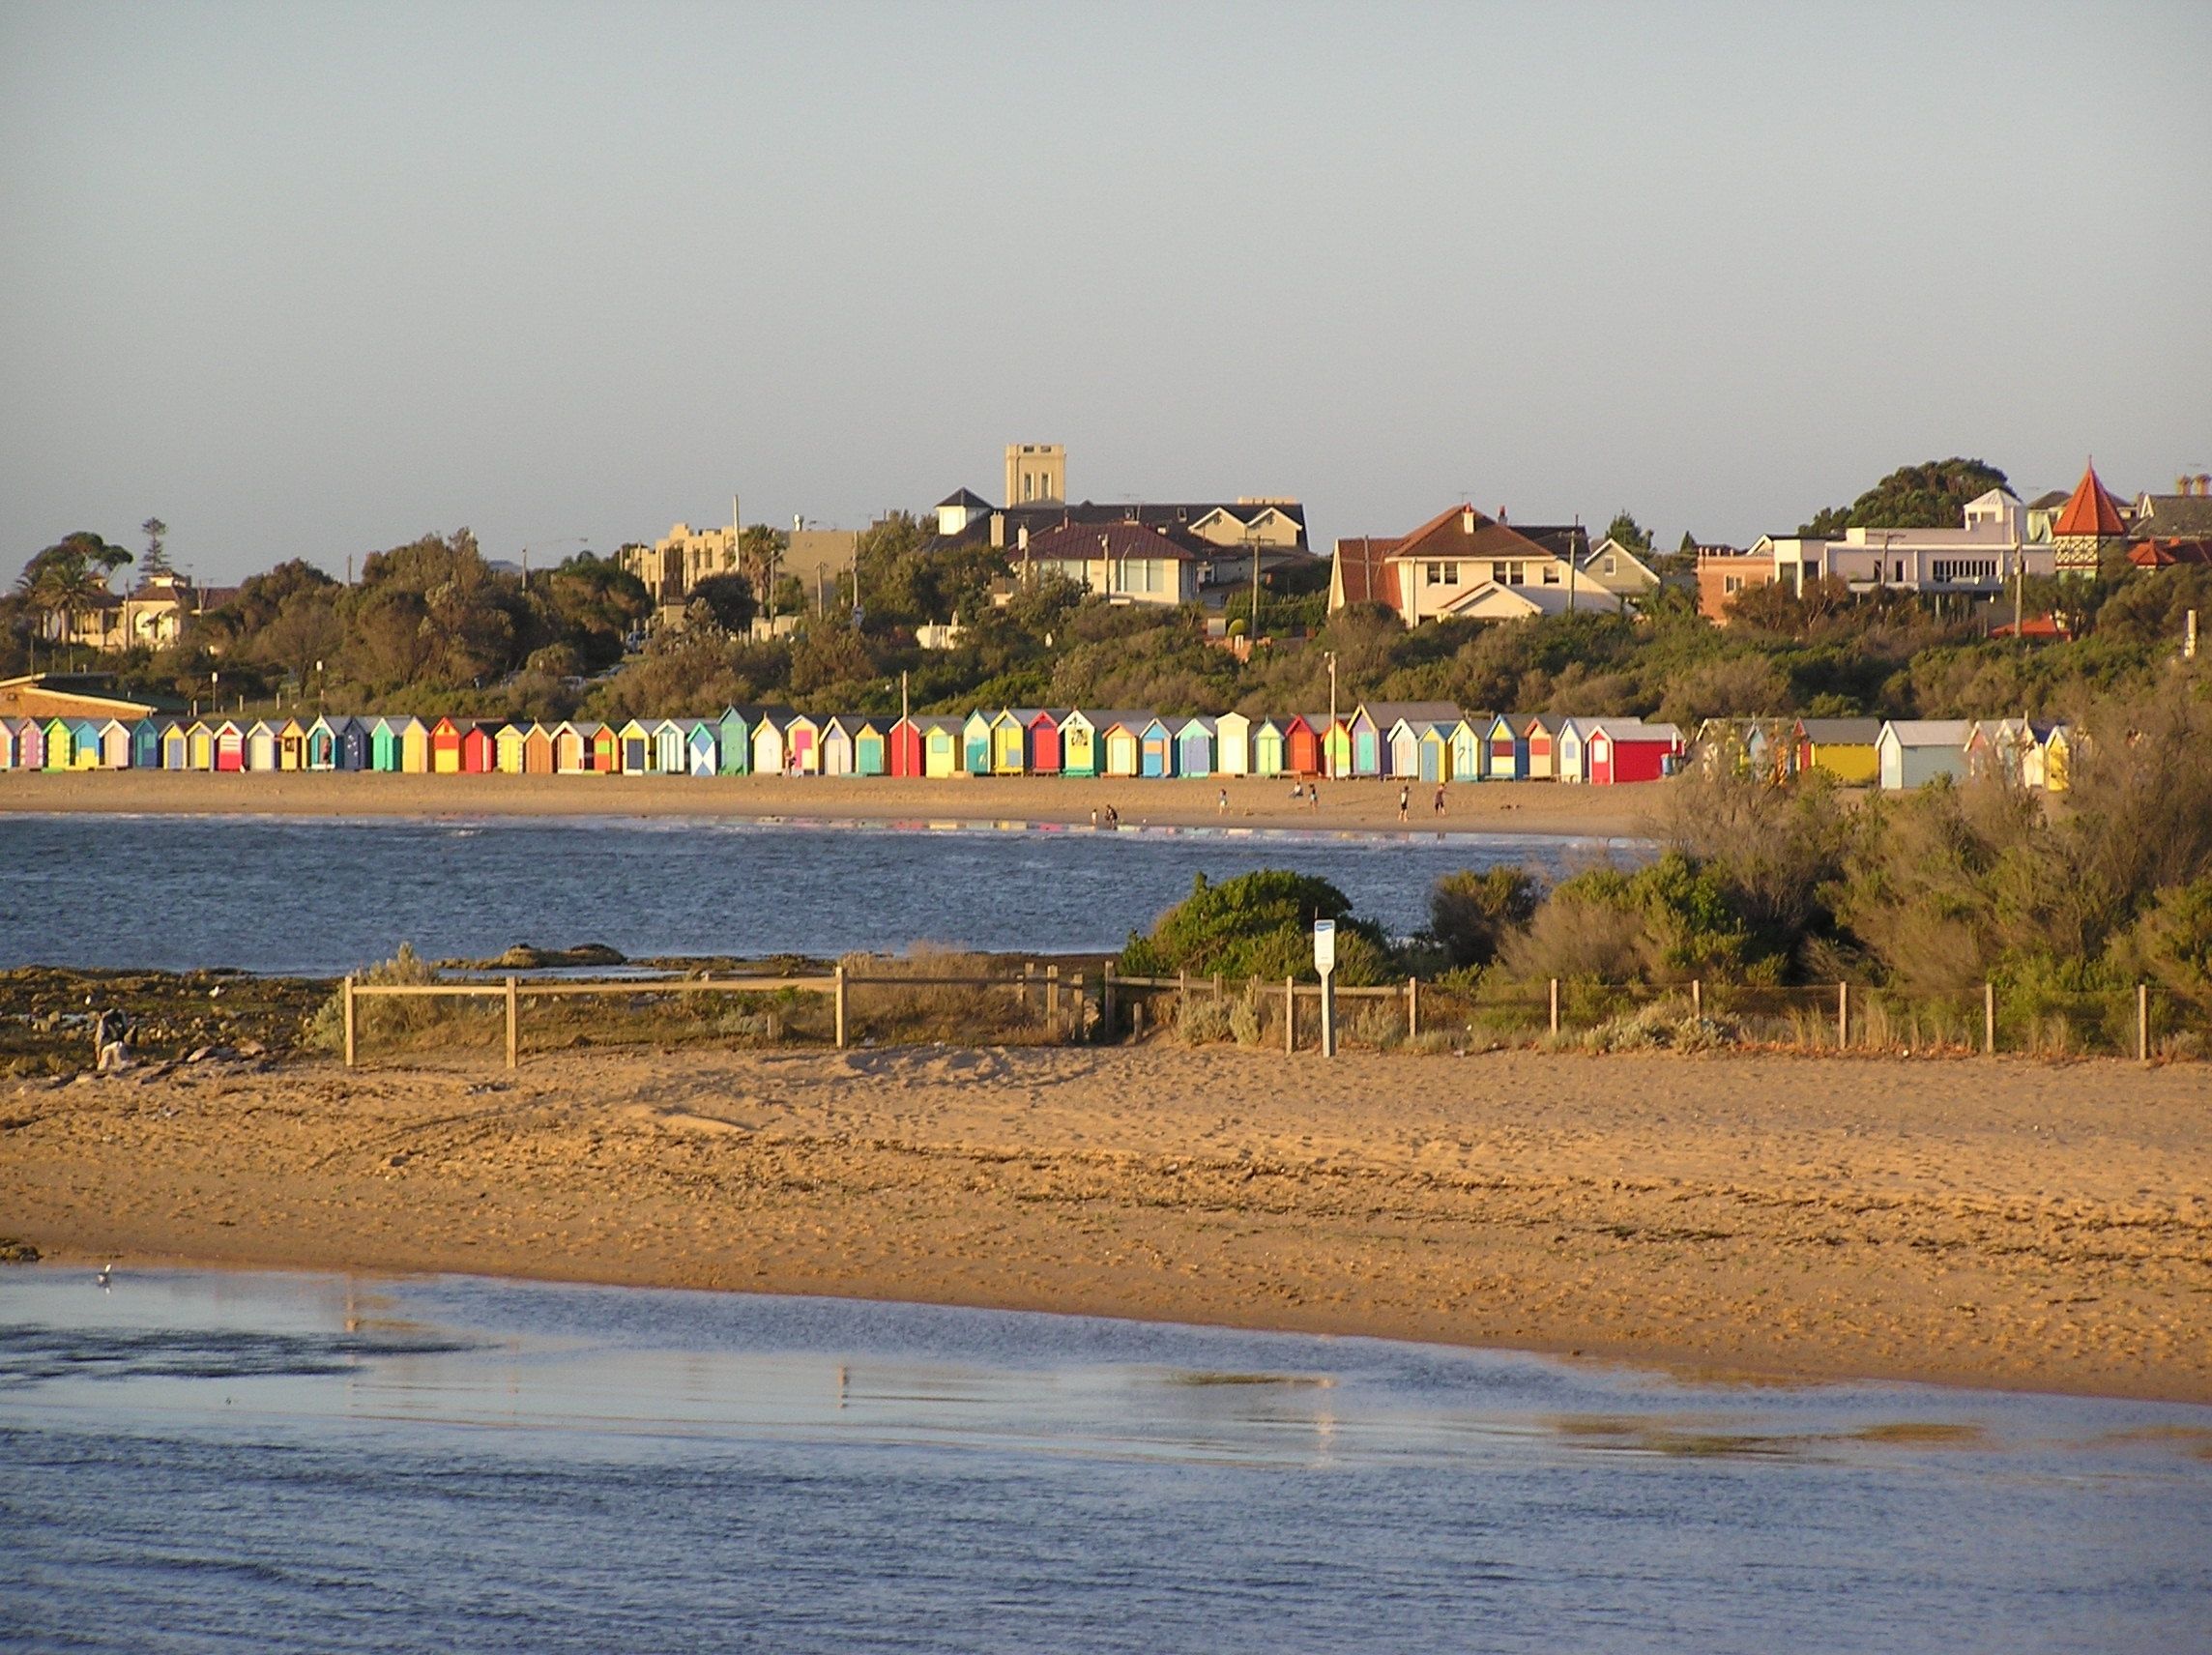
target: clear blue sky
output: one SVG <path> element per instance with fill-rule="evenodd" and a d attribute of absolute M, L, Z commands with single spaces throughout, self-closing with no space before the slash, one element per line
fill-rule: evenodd
<path fill-rule="evenodd" d="M 1401 531 L 1465 495 L 1528 522 L 1634 510 L 1663 537 L 1745 539 L 1848 498 L 1898 463 L 1963 452 L 2003 466 L 2023 489 L 2072 485 L 2088 451 L 2115 488 L 2168 487 L 2177 468 L 2212 469 L 2212 5 L 1065 7 L 8 4 L 0 5 L 0 573 L 77 527 L 135 545 L 140 519 L 164 516 L 177 557 L 214 580 L 300 554 L 323 564 L 466 523 L 496 557 L 655 537 L 675 519 L 722 522 L 737 489 L 748 519 L 860 525 L 886 506 L 926 507 L 963 483 L 996 498 L 1007 440 L 1064 441 L 1077 498 L 1300 495 L 1317 537 Z"/>

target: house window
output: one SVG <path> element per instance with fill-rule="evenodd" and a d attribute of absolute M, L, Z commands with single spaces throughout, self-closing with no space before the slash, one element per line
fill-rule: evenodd
<path fill-rule="evenodd" d="M 1509 576 L 1508 585 L 1519 586 L 1526 584 L 1526 565 L 1520 562 L 1516 562 L 1509 565 Z"/>
<path fill-rule="evenodd" d="M 1459 585 L 1459 565 L 1455 562 L 1447 562 L 1442 566 L 1443 571 L 1443 583 L 1452 586 Z"/>
<path fill-rule="evenodd" d="M 1724 595 L 1732 595 L 1741 591 L 1743 584 L 1742 577 L 1735 575 L 1724 575 L 1723 584 Z"/>
<path fill-rule="evenodd" d="M 1442 580 L 1442 565 L 1431 562 L 1424 566 L 1424 583 L 1428 586 L 1439 586 Z"/>
<path fill-rule="evenodd" d="M 1543 566 L 1542 573 L 1542 584 L 1546 586 L 1556 586 L 1559 584 L 1559 571 L 1557 564 L 1548 564 Z"/>
<path fill-rule="evenodd" d="M 1494 562 L 1491 566 L 1491 578 L 1494 583 L 1501 586 L 1507 584 L 1507 565 L 1501 562 Z"/>
<path fill-rule="evenodd" d="M 1604 560 L 1603 570 L 1604 574 L 1611 576 L 1617 573 L 1615 556 L 1610 555 Z"/>

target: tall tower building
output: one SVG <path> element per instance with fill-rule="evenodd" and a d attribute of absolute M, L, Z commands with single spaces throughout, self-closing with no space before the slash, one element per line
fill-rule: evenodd
<path fill-rule="evenodd" d="M 1065 449 L 1060 444 L 1009 444 L 1005 450 L 1005 502 L 1008 506 L 1065 501 Z"/>

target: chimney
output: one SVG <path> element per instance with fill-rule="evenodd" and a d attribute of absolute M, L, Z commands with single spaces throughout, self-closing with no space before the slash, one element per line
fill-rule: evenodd
<path fill-rule="evenodd" d="M 1005 520 L 1004 511 L 993 511 L 990 516 L 989 542 L 994 549 L 1004 549 L 1005 543 L 1004 539 Z"/>
<path fill-rule="evenodd" d="M 1028 525 L 1024 524 L 1018 528 L 1018 549 L 1026 555 L 1028 551 L 1030 539 L 1030 531 Z"/>
<path fill-rule="evenodd" d="M 1462 510 L 1462 534 L 1470 537 L 1475 532 L 1475 513 L 1471 505 L 1465 505 Z"/>

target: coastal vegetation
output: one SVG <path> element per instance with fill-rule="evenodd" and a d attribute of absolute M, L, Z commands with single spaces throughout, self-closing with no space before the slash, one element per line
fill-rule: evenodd
<path fill-rule="evenodd" d="M 926 521 L 895 511 L 859 537 L 858 570 L 816 612 L 775 568 L 776 530 L 747 530 L 745 569 L 703 583 L 681 626 L 649 626 L 646 590 L 612 560 L 582 553 L 528 573 L 488 562 L 466 528 L 368 555 L 350 586 L 304 558 L 257 575 L 191 623 L 174 647 L 102 656 L 43 642 L 131 556 L 89 532 L 37 553 L 0 607 L 0 676 L 40 662 L 118 670 L 127 687 L 169 698 L 350 711 L 515 718 L 707 716 L 729 705 L 782 703 L 807 712 L 896 713 L 903 691 L 914 711 L 964 711 L 977 706 L 1147 707 L 1168 715 L 1327 707 L 1333 658 L 1339 700 L 1446 700 L 1470 709 L 1656 717 L 1690 729 L 1709 715 L 1971 717 L 2002 712 L 2077 720 L 2099 697 L 2145 695 L 2167 670 L 2187 610 L 2212 615 L 2212 566 L 2188 565 L 2025 582 L 2023 613 L 2058 616 L 2068 636 L 2026 642 L 1992 633 L 2012 608 L 1813 581 L 1800 595 L 1776 583 L 1739 594 L 1725 628 L 1700 616 L 1678 554 L 1652 555 L 1670 582 L 1629 606 L 1506 622 L 1441 621 L 1410 630 L 1380 604 L 1326 610 L 1327 559 L 1269 573 L 1248 659 L 1232 647 L 1252 631 L 1251 597 L 1239 592 L 1212 621 L 1202 609 L 1110 604 L 1057 577 L 1025 584 L 1004 549 L 931 550 Z M 1955 459 L 1901 468 L 1850 504 L 1819 513 L 1807 529 L 1956 522 L 1959 504 L 2003 477 L 1979 461 Z M 765 607 L 796 621 L 786 635 L 754 637 L 748 624 Z M 1623 510 L 1612 526 L 1624 544 L 1648 547 L 1649 536 Z M 921 648 L 921 627 L 956 624 L 950 648 Z M 147 557 L 167 560 L 151 521 Z"/>

